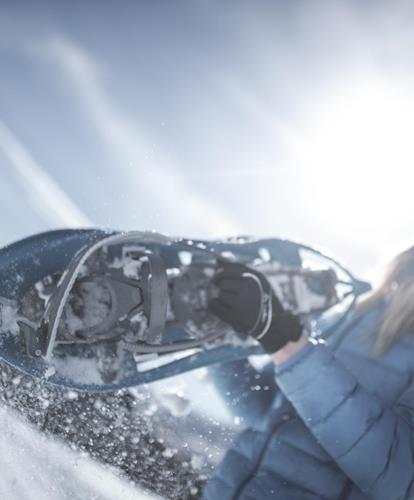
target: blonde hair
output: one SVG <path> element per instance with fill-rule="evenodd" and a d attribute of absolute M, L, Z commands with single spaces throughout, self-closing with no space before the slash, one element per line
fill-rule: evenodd
<path fill-rule="evenodd" d="M 380 285 L 365 299 L 358 305 L 358 310 L 364 310 L 383 303 L 386 306 L 374 345 L 373 354 L 379 356 L 383 354 L 397 341 L 401 338 L 414 334 L 414 245 L 398 255 L 388 264 L 386 272 Z"/>

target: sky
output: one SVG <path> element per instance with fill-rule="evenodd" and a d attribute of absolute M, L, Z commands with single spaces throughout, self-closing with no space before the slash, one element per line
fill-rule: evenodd
<path fill-rule="evenodd" d="M 257 1 L 221 2 L 217 0 L 96 2 L 14 2 L 0 1 L 0 245 L 49 228 L 91 226 L 160 231 L 167 234 L 212 238 L 240 234 L 289 237 L 329 251 L 362 277 L 369 277 L 385 258 L 413 241 L 412 195 L 414 154 L 411 137 L 414 121 L 414 49 L 412 27 L 414 7 L 410 1 Z"/>

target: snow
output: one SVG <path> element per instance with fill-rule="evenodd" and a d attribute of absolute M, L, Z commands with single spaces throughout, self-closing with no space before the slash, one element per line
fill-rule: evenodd
<path fill-rule="evenodd" d="M 65 358 L 53 357 L 51 361 L 53 368 L 61 375 L 77 383 L 92 384 L 102 384 L 102 378 L 97 366 L 96 363 L 92 363 L 89 359 L 84 358 L 66 357 Z"/>
<path fill-rule="evenodd" d="M 54 366 L 50 365 L 46 370 L 44 374 L 44 378 L 47 379 L 53 376 L 56 372 L 56 370 Z"/>
<path fill-rule="evenodd" d="M 142 386 L 133 390 L 99 394 L 89 394 L 53 386 L 45 381 L 36 380 L 9 367 L 0 366 L 0 420 L 4 414 L 2 408 L 7 407 L 24 416 L 25 422 L 16 417 L 16 432 L 27 425 L 23 422 L 34 424 L 39 431 L 32 432 L 37 435 L 39 443 L 53 442 L 49 436 L 57 437 L 61 449 L 67 450 L 70 445 L 70 458 L 63 458 L 63 452 L 46 451 L 35 458 L 27 452 L 28 458 L 33 463 L 44 462 L 44 467 L 48 467 L 48 461 L 43 459 L 43 455 L 50 457 L 51 463 L 47 476 L 68 476 L 67 469 L 82 468 L 87 456 L 106 466 L 99 466 L 106 472 L 111 467 L 130 480 L 135 484 L 162 498 L 192 500 L 201 491 L 222 450 L 223 436 L 229 437 L 229 431 L 225 426 L 215 425 L 219 435 L 211 433 L 213 424 L 206 421 L 204 417 L 186 409 L 186 402 L 181 408 L 182 416 L 173 416 L 174 408 L 167 408 L 150 387 Z M 122 492 L 105 495 L 86 492 L 83 483 L 76 476 L 70 480 L 79 485 L 79 495 L 68 498 L 115 498 L 132 498 Z M 31 438 L 27 438 L 27 446 L 14 437 L 7 442 L 4 435 L 0 454 L 10 448 L 14 454 L 24 448 L 41 450 L 41 445 L 35 444 L 30 448 Z M 25 467 L 21 452 L 9 467 L 16 469 L 16 477 Z M 72 465 L 63 466 L 60 471 L 58 460 L 53 457 L 58 453 L 62 456 L 62 461 Z M 197 468 L 191 466 L 193 453 L 200 456 Z M 212 457 L 205 456 L 206 446 L 216 454 Z M 35 469 L 26 468 L 32 478 L 38 475 Z M 11 424 L 2 426 L 6 431 L 5 435 L 10 435 Z M 98 482 L 105 480 L 103 474 L 95 474 Z M 50 499 L 50 495 L 37 495 L 33 497 Z M 186 388 L 181 387 L 182 399 Z M 58 490 L 57 500 L 63 499 Z M 2 495 L 0 498 L 16 498 Z M 93 476 L 88 471 L 88 478 Z M 7 419 L 12 422 L 13 416 Z M 61 490 L 66 491 L 63 484 Z M 133 498 L 143 498 L 139 495 Z"/>
<path fill-rule="evenodd" d="M 93 327 L 101 323 L 108 315 L 111 302 L 111 297 L 109 292 L 104 283 L 92 281 L 86 281 L 79 284 L 77 292 L 71 298 L 65 309 L 67 329 L 72 336 L 78 331 Z"/>
<path fill-rule="evenodd" d="M 192 260 L 192 253 L 188 251 L 180 251 L 178 254 L 180 261 L 183 266 L 187 266 L 191 264 Z"/>
<path fill-rule="evenodd" d="M 56 439 L 52 439 L 39 433 L 33 426 L 23 421 L 14 411 L 0 406 L 0 426 L 2 430 L 0 434 L 0 498 L 8 500 L 31 500 L 35 499 L 50 500 L 112 500 L 116 499 L 131 500 L 155 500 L 159 498 L 136 487 L 116 474 L 115 470 L 101 465 L 79 452 L 75 452 Z"/>
<path fill-rule="evenodd" d="M 161 392 L 158 397 L 162 404 L 173 416 L 178 417 L 187 415 L 191 412 L 192 408 L 191 401 L 185 393 L 183 389 L 177 388 L 172 388 L 168 390 Z"/>
<path fill-rule="evenodd" d="M 123 266 L 123 273 L 126 277 L 134 279 L 139 279 L 140 277 L 140 272 L 143 262 L 140 258 L 140 260 L 134 260 L 130 259 L 129 262 L 125 263 Z"/>
<path fill-rule="evenodd" d="M 0 331 L 7 331 L 16 334 L 19 332 L 19 327 L 17 323 L 17 317 L 16 312 L 17 308 L 13 302 L 6 299 L 0 297 Z"/>

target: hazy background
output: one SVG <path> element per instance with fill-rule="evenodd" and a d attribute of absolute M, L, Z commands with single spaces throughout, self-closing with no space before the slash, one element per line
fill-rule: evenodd
<path fill-rule="evenodd" d="M 388 249 L 413 239 L 414 31 L 414 3 L 409 1 L 249 1 L 225 2 L 221 0 L 167 1 L 14 2 L 0 1 L 0 244 L 52 227 L 93 225 L 127 229 L 151 229 L 177 235 L 212 237 L 235 234 L 282 235 L 328 249 L 363 277 L 368 275 Z"/>

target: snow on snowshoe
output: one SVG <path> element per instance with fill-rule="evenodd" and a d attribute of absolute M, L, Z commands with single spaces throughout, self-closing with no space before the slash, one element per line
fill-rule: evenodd
<path fill-rule="evenodd" d="M 237 359 L 264 352 L 254 339 L 239 336 L 210 312 L 208 304 L 214 292 L 213 277 L 230 263 L 238 262 L 263 274 L 284 306 L 300 316 L 311 327 L 320 315 L 335 307 L 342 307 L 342 313 L 332 328 L 345 319 L 359 295 L 370 289 L 368 284 L 357 280 L 336 261 L 307 246 L 281 239 L 255 240 L 243 237 L 220 241 L 195 241 L 171 238 L 151 232 L 112 232 L 89 229 L 85 230 L 57 230 L 29 237 L 0 250 L 0 359 L 24 372 L 46 380 L 51 383 L 93 392 L 112 390 L 150 382 L 214 363 Z"/>

